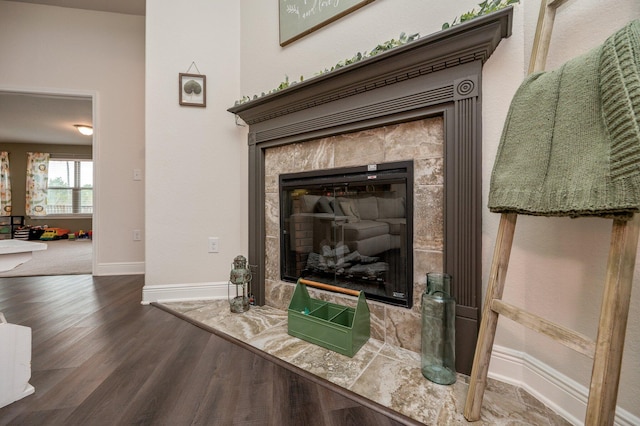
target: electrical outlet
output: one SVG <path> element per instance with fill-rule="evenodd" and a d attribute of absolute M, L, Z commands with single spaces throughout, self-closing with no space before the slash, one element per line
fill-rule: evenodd
<path fill-rule="evenodd" d="M 136 229 L 134 230 L 133 231 L 133 240 L 136 241 L 141 241 L 141 230 L 137 229 Z"/>
<path fill-rule="evenodd" d="M 141 169 L 133 169 L 133 180 L 136 181 L 141 181 L 142 179 L 142 173 Z"/>
<path fill-rule="evenodd" d="M 219 238 L 217 237 L 209 237 L 208 240 L 208 252 L 211 253 L 218 253 L 219 251 Z"/>

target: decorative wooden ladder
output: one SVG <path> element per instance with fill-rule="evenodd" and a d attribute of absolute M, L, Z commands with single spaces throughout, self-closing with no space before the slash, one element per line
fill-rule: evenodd
<path fill-rule="evenodd" d="M 640 227 L 640 214 L 635 214 L 630 221 L 614 219 L 613 224 L 605 283 L 596 340 L 564 327 L 503 301 L 502 298 L 517 218 L 516 213 L 503 213 L 500 220 L 479 333 L 464 412 L 465 418 L 470 421 L 479 420 L 499 314 L 535 331 L 544 334 L 558 342 L 593 359 L 593 366 L 585 419 L 585 425 L 612 425 L 614 421 L 622 358 Z M 557 8 L 568 0 L 542 0 L 528 73 L 544 70 Z"/>

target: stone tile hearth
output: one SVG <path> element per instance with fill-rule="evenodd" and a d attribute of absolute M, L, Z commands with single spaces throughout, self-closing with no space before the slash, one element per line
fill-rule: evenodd
<path fill-rule="evenodd" d="M 227 300 L 174 302 L 162 303 L 164 307 L 249 344 L 258 349 L 402 414 L 426 425 L 464 425 L 468 424 L 495 425 L 569 425 L 567 421 L 546 407 L 522 389 L 491 380 L 485 393 L 482 420 L 478 422 L 468 423 L 462 414 L 468 387 L 466 375 L 459 375 L 456 383 L 448 386 L 434 384 L 423 377 L 420 370 L 420 354 L 372 338 L 351 358 L 287 335 L 287 312 L 268 306 L 252 306 L 250 310 L 242 314 L 231 314 Z"/>

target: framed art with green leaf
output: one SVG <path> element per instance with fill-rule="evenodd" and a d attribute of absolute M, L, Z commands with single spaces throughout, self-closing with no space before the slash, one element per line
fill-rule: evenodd
<path fill-rule="evenodd" d="M 183 106 L 191 106 L 206 107 L 206 75 L 181 73 L 179 75 L 179 103 Z"/>

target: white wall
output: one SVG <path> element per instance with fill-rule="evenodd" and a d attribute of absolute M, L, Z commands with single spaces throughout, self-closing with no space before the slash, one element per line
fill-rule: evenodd
<path fill-rule="evenodd" d="M 247 255 L 247 146 L 245 129 L 235 125 L 234 116 L 225 110 L 233 104 L 239 93 L 240 56 L 240 7 L 237 2 L 220 0 L 155 0 L 147 3 L 146 90 L 146 278 L 143 299 L 147 301 L 168 298 L 165 289 L 185 284 L 200 286 L 215 285 L 226 286 L 234 257 L 240 254 Z M 193 61 L 207 80 L 207 108 L 180 106 L 178 96 L 178 74 L 187 72 Z M 207 240 L 210 236 L 219 238 L 220 253 L 207 253 Z"/>
<path fill-rule="evenodd" d="M 242 1 L 242 19 L 241 92 L 238 97 L 266 92 L 275 87 L 288 75 L 292 79 L 307 77 L 360 51 L 371 50 L 376 44 L 398 36 L 399 32 L 428 34 L 440 29 L 441 25 L 477 5 L 477 1 L 431 2 L 420 0 L 404 0 L 401 7 L 391 0 L 379 0 L 283 48 L 278 45 L 278 15 L 274 2 Z M 592 219 L 545 219 L 519 216 L 505 299 L 595 338 L 611 225 L 611 221 Z M 525 75 L 539 9 L 539 0 L 527 0 L 516 7 L 512 38 L 503 41 L 485 66 L 483 74 L 483 173 L 485 206 L 489 187 L 489 177 L 510 99 Z M 569 0 L 558 13 L 548 67 L 554 67 L 602 42 L 607 36 L 632 19 L 640 17 L 640 4 L 633 0 L 606 2 L 595 0 Z M 591 360 L 503 320 L 500 324 L 496 343 L 510 351 L 514 350 L 524 359 L 535 359 L 547 367 L 582 385 L 582 391 L 589 383 Z M 640 309 L 640 271 L 636 271 L 618 404 L 637 418 L 640 414 L 637 397 L 640 392 Z M 499 218 L 485 209 L 483 213 L 483 281 L 486 286 Z M 495 375 L 501 374 L 499 363 L 491 364 Z M 510 377 L 511 381 L 518 382 L 518 377 Z"/>
<path fill-rule="evenodd" d="M 137 273 L 143 272 L 144 243 L 132 241 L 132 230 L 144 228 L 144 183 L 131 181 L 133 168 L 144 168 L 144 17 L 29 4 L 16 2 L 0 1 L 0 89 L 9 90 L 78 94 L 96 96 L 95 139 L 98 150 L 93 152 L 96 163 L 96 206 L 99 211 L 94 222 L 94 245 L 97 274 Z"/>

